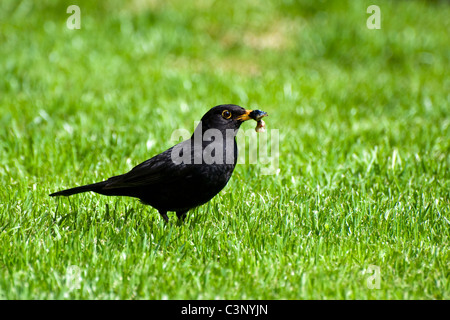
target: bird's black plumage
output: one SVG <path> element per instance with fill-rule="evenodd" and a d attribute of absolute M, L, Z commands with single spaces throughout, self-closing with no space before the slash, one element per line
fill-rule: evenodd
<path fill-rule="evenodd" d="M 242 122 L 250 119 L 259 120 L 267 114 L 258 110 L 248 110 L 236 105 L 219 105 L 209 110 L 202 118 L 190 139 L 184 141 L 140 164 L 127 173 L 112 177 L 104 181 L 65 190 L 50 194 L 50 196 L 68 196 L 79 193 L 90 191 L 109 196 L 126 196 L 139 198 L 144 204 L 150 205 L 157 209 L 163 218 L 168 222 L 167 211 L 175 211 L 179 219 L 184 219 L 188 210 L 194 208 L 207 202 L 223 189 L 229 180 L 235 167 L 237 158 L 237 147 L 235 136 Z"/>

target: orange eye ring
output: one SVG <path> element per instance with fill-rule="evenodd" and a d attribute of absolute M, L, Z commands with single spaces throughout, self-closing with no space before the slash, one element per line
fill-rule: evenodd
<path fill-rule="evenodd" d="M 230 119 L 232 115 L 230 111 L 226 110 L 225 109 L 222 113 L 222 117 L 226 119 Z"/>

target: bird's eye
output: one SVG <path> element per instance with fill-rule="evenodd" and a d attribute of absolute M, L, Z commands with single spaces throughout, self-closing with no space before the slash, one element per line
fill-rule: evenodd
<path fill-rule="evenodd" d="M 225 109 L 222 113 L 222 116 L 226 119 L 230 119 L 232 115 L 230 111 L 226 110 Z"/>

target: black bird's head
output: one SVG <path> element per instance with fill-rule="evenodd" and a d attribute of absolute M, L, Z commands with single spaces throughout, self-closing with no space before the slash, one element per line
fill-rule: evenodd
<path fill-rule="evenodd" d="M 245 121 L 252 119 L 258 122 L 262 117 L 267 116 L 267 113 L 259 110 L 247 110 L 239 106 L 231 104 L 227 104 L 225 105 L 219 105 L 212 108 L 203 116 L 201 120 L 202 130 L 204 132 L 209 129 L 217 129 L 221 131 L 225 131 L 228 129 L 236 130 L 239 129 L 241 124 Z"/>

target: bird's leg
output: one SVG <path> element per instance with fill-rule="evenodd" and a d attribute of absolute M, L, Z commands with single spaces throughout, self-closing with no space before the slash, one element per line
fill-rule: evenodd
<path fill-rule="evenodd" d="M 180 211 L 176 212 L 176 214 L 178 218 L 180 221 L 184 221 L 186 217 L 188 210 L 184 211 Z"/>
<path fill-rule="evenodd" d="M 167 224 L 169 221 L 169 219 L 167 215 L 167 211 L 158 211 L 159 213 L 165 221 Z"/>

